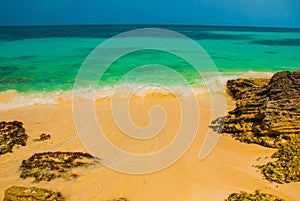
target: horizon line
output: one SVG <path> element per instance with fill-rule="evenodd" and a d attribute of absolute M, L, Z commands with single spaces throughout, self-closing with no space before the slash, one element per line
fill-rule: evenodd
<path fill-rule="evenodd" d="M 245 25 L 234 25 L 214 24 L 154 24 L 156 23 L 150 24 L 145 24 L 141 23 L 135 24 L 119 23 L 121 24 L 115 23 L 102 23 L 96 24 L 90 23 L 92 24 L 37 24 L 17 25 L 0 25 L 0 27 L 41 27 L 58 26 L 56 27 L 63 26 L 119 26 L 117 25 L 122 26 L 185 26 L 204 27 L 232 27 L 251 28 L 260 28 L 279 29 L 300 29 L 300 27 L 282 26 L 265 26 Z"/>

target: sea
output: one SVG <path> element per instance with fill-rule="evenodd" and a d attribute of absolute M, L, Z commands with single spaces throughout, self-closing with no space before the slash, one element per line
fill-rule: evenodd
<path fill-rule="evenodd" d="M 57 103 L 57 98 L 63 94 L 72 93 L 75 85 L 75 81 L 82 66 L 93 50 L 111 38 L 128 31 L 147 28 L 153 28 L 173 31 L 183 35 L 194 41 L 205 50 L 213 62 L 216 70 L 224 83 L 229 79 L 241 77 L 267 77 L 279 71 L 293 71 L 300 68 L 300 29 L 294 28 L 233 27 L 221 26 L 136 25 L 71 25 L 66 26 L 18 26 L 0 27 L 0 94 L 13 92 L 17 94 L 11 99 L 0 102 L 0 109 L 9 109 L 28 105 L 48 103 Z M 184 88 L 174 75 L 154 65 L 164 65 L 177 72 L 184 78 L 188 85 L 200 93 L 203 92 L 203 75 L 199 75 L 195 69 L 191 68 L 190 64 L 178 56 L 162 51 L 150 49 L 133 52 L 119 58 L 107 67 L 97 86 L 98 94 L 101 97 L 109 96 L 116 86 L 152 89 L 158 89 L 168 87 L 175 88 L 184 95 Z M 202 66 L 204 72 L 209 71 L 204 76 L 212 82 L 217 78 L 215 73 L 211 73 L 209 68 Z M 131 76 L 123 76 L 133 69 L 148 64 L 147 68 L 140 68 Z M 87 84 L 81 88 L 84 92 L 89 90 L 89 81 L 96 81 L 85 77 Z"/>

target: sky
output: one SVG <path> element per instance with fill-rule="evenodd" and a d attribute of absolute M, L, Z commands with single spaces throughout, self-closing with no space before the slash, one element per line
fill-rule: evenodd
<path fill-rule="evenodd" d="M 0 0 L 0 26 L 21 25 L 46 25 L 91 24 L 160 24 L 195 25 L 254 26 L 273 27 L 296 27 L 300 28 L 300 0 Z"/>

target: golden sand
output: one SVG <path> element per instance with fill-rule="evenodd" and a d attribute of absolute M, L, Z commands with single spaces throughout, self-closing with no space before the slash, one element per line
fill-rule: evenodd
<path fill-rule="evenodd" d="M 207 158 L 199 161 L 198 156 L 211 119 L 209 95 L 205 94 L 198 97 L 200 113 L 200 122 L 197 135 L 191 147 L 179 161 L 165 169 L 148 175 L 130 175 L 111 170 L 99 164 L 88 168 L 81 168 L 76 170 L 81 177 L 69 181 L 58 179 L 48 182 L 32 183 L 33 179 L 19 179 L 19 167 L 23 159 L 27 159 L 35 153 L 49 151 L 78 151 L 87 152 L 77 135 L 72 112 L 72 103 L 62 101 L 58 104 L 50 104 L 21 107 L 15 109 L 0 111 L 0 121 L 22 121 L 29 137 L 27 146 L 14 148 L 13 152 L 0 156 L 0 200 L 3 200 L 3 191 L 12 185 L 40 187 L 55 191 L 60 191 L 67 200 L 98 200 L 102 201 L 119 197 L 126 197 L 132 201 L 207 201 L 220 201 L 225 199 L 230 193 L 242 191 L 253 192 L 258 188 L 263 192 L 272 193 L 288 200 L 299 200 L 300 184 L 289 184 L 279 185 L 265 181 L 258 170 L 252 166 L 266 162 L 263 157 L 272 155 L 275 150 L 255 145 L 243 144 L 234 140 L 229 136 L 221 136 L 216 147 Z M 147 126 L 150 122 L 148 114 L 149 108 L 156 104 L 162 105 L 168 117 L 164 129 L 156 136 L 148 140 L 137 140 L 124 135 L 115 124 L 110 110 L 110 98 L 103 98 L 96 101 L 95 106 L 99 123 L 104 133 L 108 133 L 107 138 L 116 146 L 126 151 L 140 154 L 160 150 L 172 141 L 180 126 L 180 109 L 175 97 L 168 95 L 156 95 L 152 94 L 145 97 L 133 97 L 129 105 L 131 117 L 138 126 Z M 41 133 L 51 134 L 51 139 L 43 142 L 34 142 L 33 139 L 38 138 Z M 5 100 L 12 98 L 16 94 L 12 93 Z M 229 107 L 233 108 L 233 102 L 229 100 Z M 257 162 L 258 156 L 264 159 Z"/>

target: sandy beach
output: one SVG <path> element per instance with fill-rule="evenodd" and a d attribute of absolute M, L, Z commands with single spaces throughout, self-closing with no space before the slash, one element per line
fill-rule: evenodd
<path fill-rule="evenodd" d="M 251 0 L 240 0 L 133 1 L 65 0 L 5 1 L 1 0 L 0 5 L 0 201 L 215 201 L 300 201 L 300 0 L 257 1 Z"/>
<path fill-rule="evenodd" d="M 275 194 L 289 201 L 299 200 L 300 184 L 295 183 L 280 185 L 268 182 L 253 165 L 266 163 L 276 150 L 253 144 L 243 144 L 232 139 L 229 135 L 221 136 L 215 148 L 208 157 L 203 160 L 197 159 L 211 120 L 210 100 L 208 94 L 197 96 L 200 114 L 200 122 L 196 137 L 191 147 L 181 159 L 166 169 L 148 175 L 133 175 L 121 173 L 111 170 L 99 164 L 86 168 L 79 168 L 75 170 L 81 177 L 70 180 L 58 179 L 48 182 L 44 181 L 37 183 L 33 183 L 33 179 L 28 178 L 24 180 L 19 177 L 20 173 L 19 168 L 22 161 L 35 153 L 50 151 L 76 151 L 87 152 L 78 137 L 73 118 L 71 101 L 62 101 L 58 104 L 51 104 L 35 105 L 0 111 L 0 121 L 11 121 L 15 120 L 22 121 L 29 137 L 25 147 L 15 147 L 12 153 L 1 155 L 0 170 L 0 200 L 2 200 L 4 190 L 13 185 L 29 187 L 33 186 L 40 187 L 55 191 L 59 191 L 65 196 L 66 200 L 98 200 L 102 201 L 120 197 L 125 197 L 132 201 L 167 201 L 171 200 L 182 201 L 199 201 L 203 200 L 216 201 L 224 200 L 230 193 L 242 191 L 253 192 L 258 189 L 263 192 Z M 155 104 L 159 104 L 165 109 L 168 119 L 160 134 L 151 139 L 142 141 L 133 139 L 123 134 L 114 122 L 110 106 L 111 98 L 103 98 L 96 101 L 95 107 L 100 126 L 107 135 L 108 139 L 116 146 L 129 152 L 138 153 L 147 153 L 157 151 L 169 144 L 175 136 L 180 124 L 180 108 L 175 97 L 170 95 L 152 94 L 145 97 L 133 97 L 129 105 L 131 116 L 134 122 L 141 127 L 149 124 L 148 110 Z M 51 139 L 43 142 L 34 142 L 33 139 L 38 138 L 41 133 L 51 134 Z M 228 111 L 234 107 L 234 101 L 227 97 Z M 7 101 L 7 96 L 1 99 L 2 103 Z M 258 161 L 259 157 L 263 158 Z"/>

